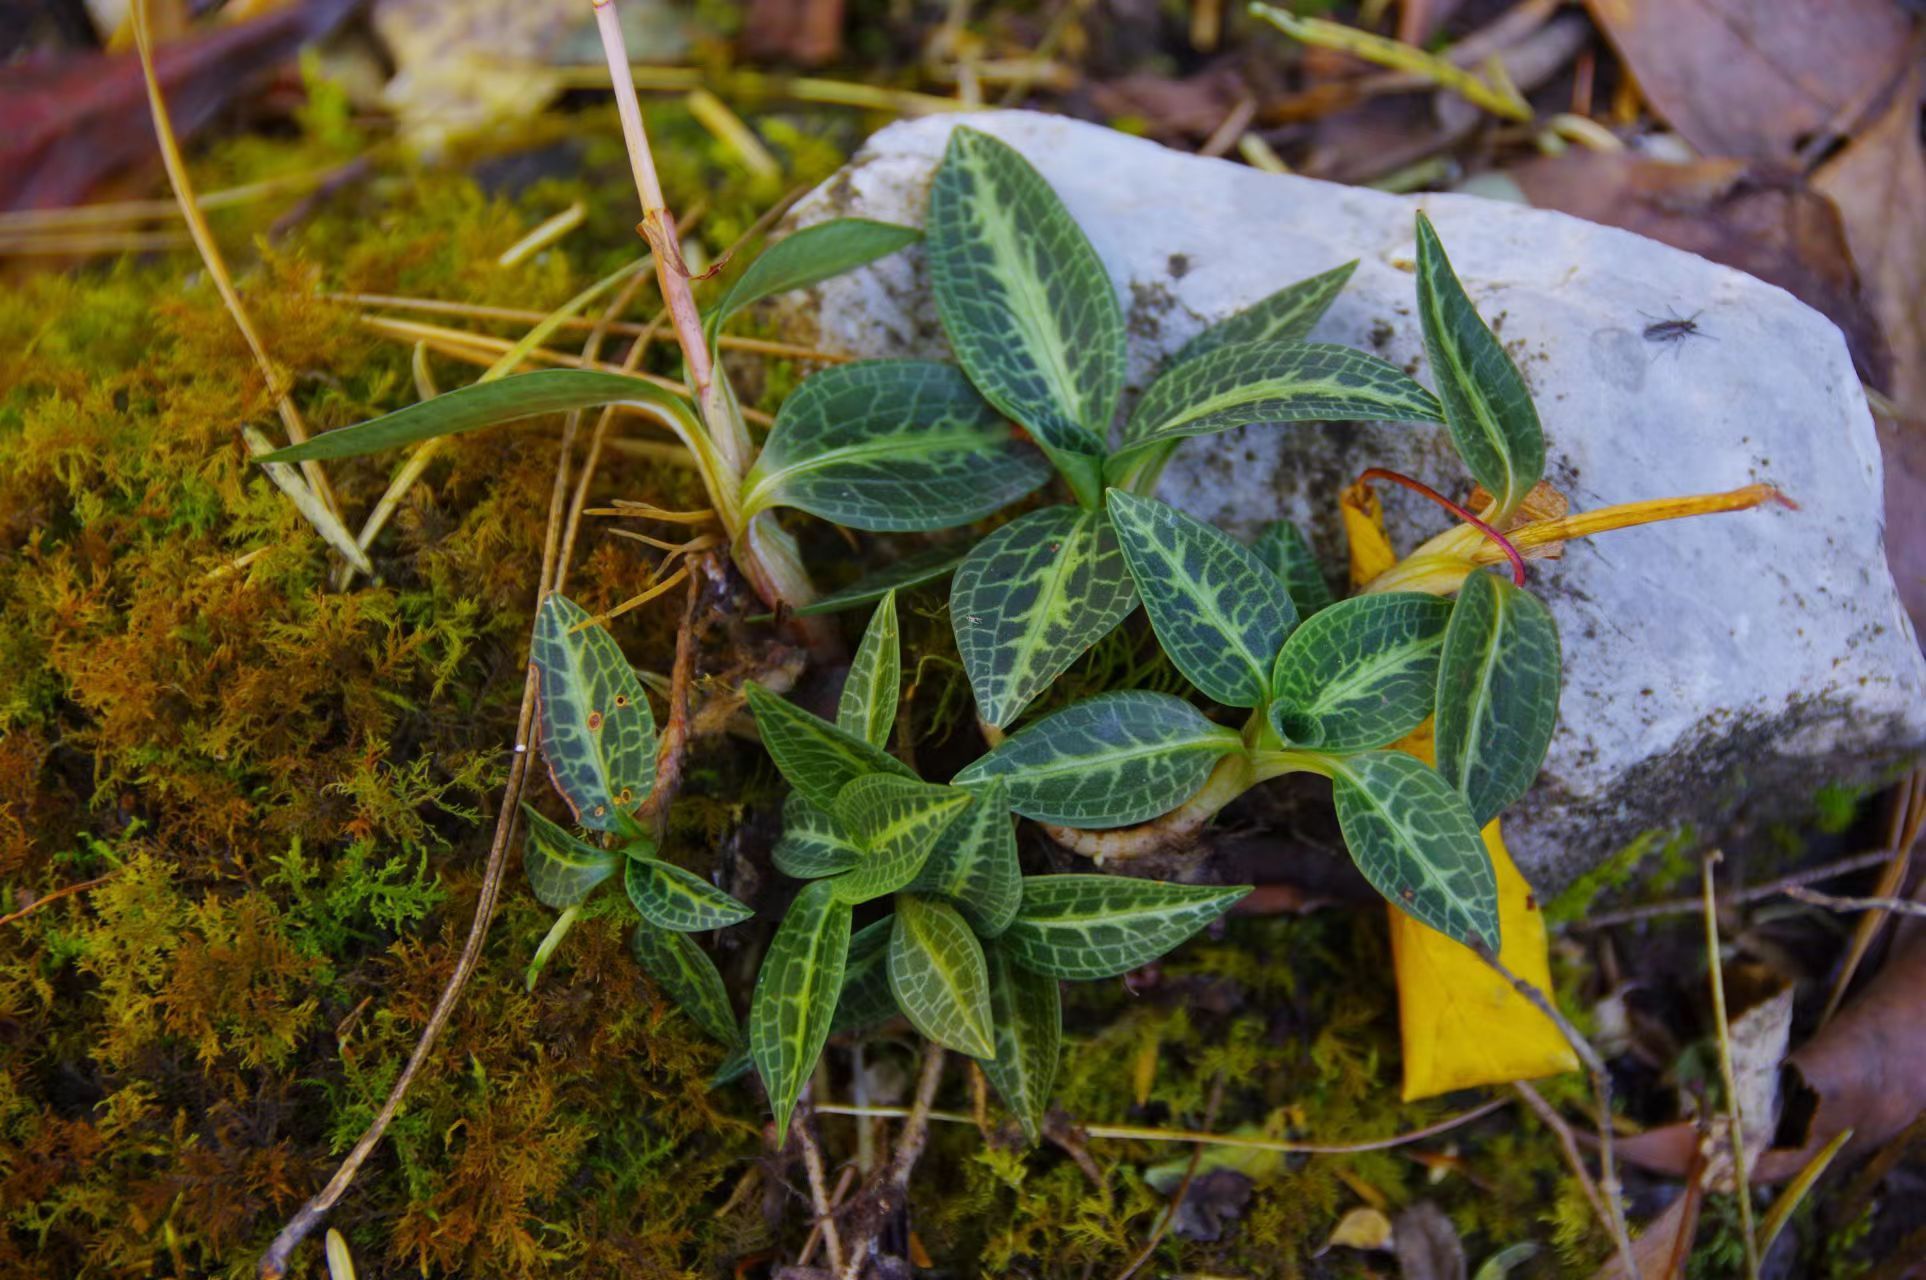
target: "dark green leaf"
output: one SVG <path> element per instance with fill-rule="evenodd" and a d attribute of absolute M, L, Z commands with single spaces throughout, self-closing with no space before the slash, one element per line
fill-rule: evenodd
<path fill-rule="evenodd" d="M 941 837 L 911 887 L 916 892 L 939 895 L 951 900 L 981 937 L 994 938 L 1006 928 L 1021 902 L 1022 880 L 1007 788 L 1001 779 L 994 779 L 976 791 L 976 802 Z"/>
<path fill-rule="evenodd" d="M 763 299 L 818 283 L 899 250 L 921 238 L 914 228 L 860 218 L 836 218 L 793 232 L 764 249 L 736 279 L 706 319 L 710 338 L 737 313 Z"/>
<path fill-rule="evenodd" d="M 873 615 L 850 666 L 839 699 L 837 727 L 879 749 L 885 748 L 897 713 L 901 682 L 900 645 L 894 591 L 887 593 Z"/>
<path fill-rule="evenodd" d="M 893 916 L 886 916 L 855 933 L 851 938 L 842 986 L 832 1026 L 832 1034 L 860 1031 L 884 1022 L 899 1012 L 889 983 L 888 972 L 889 943 L 894 924 Z"/>
<path fill-rule="evenodd" d="M 1305 338 L 1330 306 L 1358 266 L 1356 260 L 1288 286 L 1199 333 L 1182 348 L 1172 362 L 1173 366 L 1200 356 L 1219 347 L 1244 342 L 1296 342 Z"/>
<path fill-rule="evenodd" d="M 508 376 L 459 388 L 376 419 L 327 432 L 255 460 L 261 462 L 290 462 L 357 456 L 540 415 L 616 403 L 635 402 L 694 424 L 695 420 L 684 400 L 640 377 L 591 370 L 553 369 Z"/>
<path fill-rule="evenodd" d="M 972 803 L 972 796 L 959 789 L 879 773 L 856 779 L 843 789 L 833 811 L 837 823 L 864 851 L 854 867 L 830 881 L 838 898 L 854 904 L 901 890 L 915 879 L 939 839 Z"/>
<path fill-rule="evenodd" d="M 1124 380 L 1125 340 L 1122 314 L 1113 285 L 1089 241 L 1046 182 L 1015 150 L 978 130 L 956 128 L 934 179 L 929 204 L 927 254 L 939 317 L 962 366 L 987 399 L 1028 430 L 1051 455 L 1087 504 L 1098 501 L 1097 468 Z"/>
<path fill-rule="evenodd" d="M 920 1033 L 936 1043 L 982 1059 L 994 1056 L 995 1048 L 992 1036 L 988 974 L 982 948 L 963 917 L 952 907 L 937 898 L 904 893 L 897 896 L 887 967 L 890 986 L 898 1005 Z"/>
<path fill-rule="evenodd" d="M 838 794 L 855 778 L 874 773 L 889 773 L 904 777 L 915 776 L 905 765 L 862 740 L 790 703 L 751 681 L 744 689 L 764 745 L 787 781 L 820 809 L 832 811 Z"/>
<path fill-rule="evenodd" d="M 778 1125 L 777 1144 L 784 1142 L 791 1113 L 829 1035 L 841 989 L 851 934 L 851 908 L 835 897 L 829 880 L 811 882 L 794 900 L 770 944 L 757 979 L 749 1019 L 750 1047 Z"/>
<path fill-rule="evenodd" d="M 531 646 L 531 660 L 538 677 L 540 742 L 551 779 L 582 826 L 601 831 L 617 830 L 651 793 L 655 772 L 656 737 L 651 711 L 641 683 L 613 637 L 600 625 L 586 626 L 590 615 L 560 594 L 549 594 L 538 610 Z"/>
<path fill-rule="evenodd" d="M 632 904 L 648 923 L 672 932 L 698 932 L 727 927 L 753 916 L 753 909 L 681 867 L 652 858 L 629 857 L 625 875 L 625 885 Z"/>
<path fill-rule="evenodd" d="M 1138 602 L 1127 565 L 1107 516 L 1101 512 L 1061 506 L 1031 512 L 987 536 L 956 571 L 951 590 L 951 614 L 959 651 L 983 719 L 996 727 L 1007 727 L 1036 696 L 1128 615 Z"/>
<path fill-rule="evenodd" d="M 769 507 L 790 506 L 846 526 L 873 531 L 935 530 L 977 521 L 1037 488 L 1050 478 L 1050 466 L 973 387 L 954 365 L 926 361 L 878 359 L 832 367 L 810 377 L 784 401 L 763 450 L 742 486 L 744 518 Z"/>
<path fill-rule="evenodd" d="M 712 1073 L 706 1083 L 709 1089 L 721 1088 L 741 1078 L 754 1069 L 754 1064 L 746 1042 L 739 1044 Z"/>
<path fill-rule="evenodd" d="M 632 934 L 632 949 L 639 965 L 684 1013 L 724 1046 L 732 1049 L 740 1046 L 743 1040 L 722 979 L 709 955 L 687 934 L 663 930 L 643 921 Z"/>
<path fill-rule="evenodd" d="M 792 877 L 810 879 L 836 874 L 849 869 L 862 859 L 863 850 L 836 822 L 832 816 L 793 789 L 784 802 L 784 832 L 772 850 L 772 860 L 777 869 Z"/>
<path fill-rule="evenodd" d="M 1028 877 L 1021 910 L 998 944 L 1015 963 L 1040 975 L 1075 980 L 1114 977 L 1154 960 L 1190 937 L 1251 891 L 1248 886 L 1187 885 L 1105 875 L 1079 874 Z"/>
<path fill-rule="evenodd" d="M 1039 1141 L 1058 1064 L 1061 1036 L 1061 999 L 1057 978 L 1032 972 L 1008 960 L 999 944 L 986 948 L 996 1057 L 981 1061 L 986 1075 L 1020 1122 L 1031 1144 Z"/>
<path fill-rule="evenodd" d="M 939 580 L 949 575 L 968 553 L 968 546 L 951 543 L 913 553 L 871 572 L 846 588 L 826 594 L 810 604 L 791 611 L 797 616 L 811 616 L 842 611 L 879 599 L 892 590 L 901 590 Z"/>
<path fill-rule="evenodd" d="M 1547 608 L 1528 592 L 1484 571 L 1468 577 L 1455 605 L 1442 647 L 1436 711 L 1436 753 L 1438 771 L 1466 797 L 1475 822 L 1483 826 L 1524 794 L 1534 782 L 1554 732 L 1558 714 L 1561 656 L 1556 624 Z"/>
<path fill-rule="evenodd" d="M 1335 808 L 1348 848 L 1362 873 L 1388 900 L 1424 924 L 1468 946 L 1499 949 L 1500 931 L 1495 873 L 1478 828 L 1462 796 L 1424 762 L 1402 752 L 1384 751 L 1332 759 Z"/>
<path fill-rule="evenodd" d="M 1513 511 L 1543 474 L 1545 447 L 1541 425 L 1524 379 L 1498 339 L 1482 321 L 1453 270 L 1429 220 L 1421 211 L 1417 216 L 1418 300 L 1426 350 L 1454 446 L 1472 474 L 1494 497 L 1500 517 Z"/>
<path fill-rule="evenodd" d="M 1284 584 L 1300 618 L 1308 617 L 1333 603 L 1334 598 L 1319 562 L 1306 537 L 1296 525 L 1282 520 L 1265 524 L 1251 550 Z"/>
<path fill-rule="evenodd" d="M 1089 828 L 1117 827 L 1151 819 L 1176 807 L 1200 789 L 1218 759 L 1242 748 L 1237 731 L 1213 724 L 1192 705 L 1174 696 L 1146 691 L 1120 691 L 1098 695 L 1040 719 L 967 767 L 952 780 L 955 786 L 977 787 L 999 777 L 1007 783 L 1013 810 L 1039 821 Z"/>
<path fill-rule="evenodd" d="M 576 905 L 620 867 L 623 856 L 620 852 L 601 849 L 577 839 L 526 804 L 521 807 L 527 824 L 523 858 L 525 871 L 537 899 L 547 906 L 559 909 Z"/>
<path fill-rule="evenodd" d="M 1440 421 L 1443 412 L 1436 398 L 1397 367 L 1351 348 L 1328 344 L 1249 342 L 1223 346 L 1168 370 L 1153 383 L 1133 410 L 1123 433 L 1123 446 L 1107 470 L 1113 478 L 1130 469 L 1132 454 L 1187 438 L 1251 424 L 1308 421 Z"/>
<path fill-rule="evenodd" d="M 1157 500 L 1111 488 L 1107 494 L 1107 508 L 1140 595 L 1162 648 L 1182 673 L 1204 694 L 1227 706 L 1256 707 L 1267 699 L 1271 666 L 1298 616 L 1284 584 L 1249 550 L 1224 533 Z"/>
<path fill-rule="evenodd" d="M 1367 594 L 1338 602 L 1304 621 L 1279 652 L 1273 680 L 1272 726 L 1287 743 L 1329 752 L 1361 751 L 1389 745 L 1416 729 L 1431 713 L 1435 696 L 1439 654 L 1452 607 L 1449 601 L 1419 592 Z"/>

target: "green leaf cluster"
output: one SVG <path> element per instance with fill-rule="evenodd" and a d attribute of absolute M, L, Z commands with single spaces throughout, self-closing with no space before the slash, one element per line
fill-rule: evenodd
<path fill-rule="evenodd" d="M 779 870 L 810 881 L 788 908 L 758 976 L 749 1014 L 748 1050 L 782 1130 L 831 1033 L 858 1031 L 900 1013 L 927 1039 L 976 1058 L 1033 1140 L 1039 1133 L 1056 1067 L 1061 1031 L 1058 979 L 1114 976 L 1160 956 L 1218 916 L 1247 890 L 1072 875 L 1023 876 L 1012 813 L 1028 811 L 1018 797 L 1032 782 L 1020 772 L 967 770 L 946 786 L 924 781 L 883 749 L 894 723 L 901 666 L 895 596 L 888 593 L 870 619 L 831 723 L 752 683 L 747 696 L 766 748 L 793 789 L 785 808 L 785 830 L 772 855 Z M 866 904 L 888 901 L 888 913 L 857 930 L 853 915 Z M 1192 711 L 1199 735 L 1216 741 L 1226 734 Z"/>

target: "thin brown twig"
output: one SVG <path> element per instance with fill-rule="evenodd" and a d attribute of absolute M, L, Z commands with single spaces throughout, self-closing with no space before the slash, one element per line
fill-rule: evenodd
<path fill-rule="evenodd" d="M 1515 1081 L 1512 1087 L 1559 1141 L 1567 1162 L 1587 1199 L 1601 1222 L 1609 1222 L 1610 1215 L 1596 1181 L 1586 1166 L 1573 1129 L 1529 1082 Z"/>
<path fill-rule="evenodd" d="M 1887 844 L 1891 856 L 1870 896 L 1876 898 L 1896 898 L 1911 866 L 1913 849 L 1926 822 L 1926 770 L 1915 770 L 1900 789 L 1889 824 Z M 1819 1020 L 1821 1026 L 1829 1022 L 1842 1004 L 1859 966 L 1883 927 L 1888 913 L 1876 912 L 1859 920 Z"/>
<path fill-rule="evenodd" d="M 1120 1274 L 1117 1280 L 1130 1280 L 1152 1257 L 1178 1215 L 1194 1179 L 1206 1147 L 1202 1143 L 1194 1145 L 1179 1184 L 1167 1203 L 1142 1249 Z M 1214 1081 L 1205 1111 L 1204 1126 L 1208 1130 L 1214 1123 L 1223 1095 L 1223 1079 L 1221 1071 Z"/>
<path fill-rule="evenodd" d="M 1889 861 L 1893 856 L 1890 848 L 1863 853 L 1777 878 L 1769 882 L 1727 895 L 1724 900 L 1728 904 L 1748 902 L 1787 894 L 1791 888 L 1862 871 Z M 1569 928 L 1588 931 L 1672 915 L 1695 914 L 1702 909 L 1700 898 L 1668 900 L 1638 907 L 1596 914 L 1585 920 L 1571 922 Z"/>
<path fill-rule="evenodd" d="M 828 1192 L 822 1155 L 813 1130 L 813 1117 L 805 1107 L 794 1128 L 802 1155 L 815 1218 L 812 1235 L 819 1231 L 831 1270 L 841 1273 L 844 1263 L 843 1249 Z"/>
<path fill-rule="evenodd" d="M 519 822 L 519 798 L 529 771 L 537 683 L 532 665 L 525 678 L 509 771 L 471 925 L 461 953 L 415 1045 L 380 1110 L 322 1190 L 304 1204 L 277 1235 L 261 1259 L 258 1274 L 275 1279 L 285 1274 L 295 1248 L 314 1230 L 350 1185 L 400 1110 L 408 1090 L 430 1056 L 479 960 L 505 875 L 509 849 Z M 575 430 L 566 424 L 559 444 L 536 596 L 538 602 L 547 595 L 559 573 L 560 535 L 566 504 Z"/>
<path fill-rule="evenodd" d="M 1926 904 L 1908 899 L 1888 896 L 1872 897 L 1842 897 L 1795 886 L 1787 889 L 1786 895 L 1819 907 L 1845 912 L 1876 911 L 1926 917 Z"/>
<path fill-rule="evenodd" d="M 1641 1273 L 1624 1214 L 1614 1148 L 1610 1078 L 1605 1063 L 1591 1044 L 1537 986 L 1514 973 L 1490 949 L 1480 948 L 1476 953 L 1520 995 L 1552 1021 L 1584 1063 L 1592 1083 L 1598 1119 L 1599 1187 L 1607 1210 L 1605 1224 L 1614 1241 L 1628 1280 L 1640 1280 Z"/>
<path fill-rule="evenodd" d="M 930 1124 L 937 1114 L 932 1111 L 935 1094 L 940 1084 L 947 1053 L 941 1046 L 931 1043 L 926 1049 L 912 1106 L 905 1113 L 906 1122 L 899 1137 L 882 1186 L 873 1193 L 871 1210 L 858 1235 L 849 1245 L 845 1265 L 838 1273 L 842 1280 L 857 1280 L 873 1253 L 881 1223 L 887 1220 L 894 1208 L 906 1203 L 910 1177 L 926 1145 Z M 827 1109 L 818 1107 L 815 1111 L 829 1115 Z"/>
<path fill-rule="evenodd" d="M 0 928 L 29 916 L 55 901 L 87 891 L 104 883 L 118 875 L 123 868 L 116 868 L 101 876 L 55 890 L 4 916 L 0 916 Z"/>

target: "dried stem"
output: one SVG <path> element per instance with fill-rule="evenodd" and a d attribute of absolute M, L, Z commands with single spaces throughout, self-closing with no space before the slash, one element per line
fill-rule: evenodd
<path fill-rule="evenodd" d="M 813 1117 L 805 1111 L 794 1128 L 801 1151 L 815 1217 L 814 1227 L 821 1234 L 831 1271 L 841 1272 L 845 1263 L 842 1245 L 829 1197 L 822 1154 L 814 1133 Z"/>
<path fill-rule="evenodd" d="M 1870 897 L 1879 899 L 1896 899 L 1911 865 L 1913 849 L 1926 822 L 1926 770 L 1914 770 L 1898 790 L 1888 827 L 1887 847 L 1892 855 Z M 1819 1020 L 1822 1027 L 1837 1013 L 1859 967 L 1884 924 L 1888 913 L 1881 911 L 1862 918 L 1858 923 Z M 1903 914 L 1911 914 L 1906 907 L 1896 908 Z"/>
<path fill-rule="evenodd" d="M 317 1226 L 350 1185 L 399 1112 L 407 1092 L 431 1054 L 481 956 L 505 874 L 513 836 L 519 824 L 519 799 L 530 768 L 530 740 L 536 705 L 536 679 L 532 666 L 525 678 L 508 775 L 470 929 L 460 955 L 412 1051 L 378 1113 L 322 1190 L 303 1205 L 270 1244 L 257 1269 L 262 1277 L 277 1278 L 285 1274 L 294 1250 Z M 559 443 L 536 596 L 538 601 L 548 593 L 559 574 L 561 531 L 567 503 L 569 473 L 575 433 L 573 423 L 566 424 Z"/>
<path fill-rule="evenodd" d="M 1517 1081 L 1512 1086 L 1559 1141 L 1567 1162 L 1587 1199 L 1601 1222 L 1610 1222 L 1610 1214 L 1596 1181 L 1586 1166 L 1573 1129 L 1529 1082 Z"/>
<path fill-rule="evenodd" d="M 1118 1280 L 1130 1280 L 1152 1257 L 1177 1216 L 1192 1184 L 1206 1147 L 1200 1143 L 1194 1145 L 1180 1183 L 1167 1203 L 1143 1248 L 1119 1275 Z M 1223 1078 L 1220 1072 L 1212 1085 L 1204 1116 L 1204 1124 L 1207 1129 L 1213 1124 L 1222 1099 L 1223 1089 Z"/>
<path fill-rule="evenodd" d="M 857 1280 L 873 1253 L 881 1226 L 899 1206 L 906 1204 L 910 1177 L 927 1143 L 929 1125 L 939 1115 L 931 1109 L 945 1066 L 946 1052 L 939 1044 L 927 1045 L 912 1106 L 906 1111 L 895 1109 L 907 1119 L 882 1185 L 871 1192 L 859 1235 L 851 1242 L 845 1265 L 838 1271 L 842 1280 Z M 819 1114 L 832 1114 L 828 1108 L 816 1107 Z"/>
<path fill-rule="evenodd" d="M 1786 895 L 1816 906 L 1844 912 L 1876 911 L 1926 917 L 1926 904 L 1908 899 L 1886 896 L 1864 897 L 1842 897 L 1795 886 L 1785 890 Z"/>
<path fill-rule="evenodd" d="M 120 873 L 120 867 L 101 876 L 55 890 L 4 916 L 0 916 L 0 927 L 6 926 L 29 916 L 55 901 L 90 890 L 112 879 Z"/>
<path fill-rule="evenodd" d="M 1893 854 L 1889 848 L 1856 855 L 1817 867 L 1807 869 L 1728 895 L 1727 903 L 1749 902 L 1787 894 L 1795 887 L 1854 873 L 1888 862 Z M 1613 912 L 1599 913 L 1586 920 L 1573 922 L 1569 927 L 1580 930 L 1596 930 L 1671 915 L 1694 914 L 1701 910 L 1701 899 L 1695 897 L 1669 900 Z"/>
<path fill-rule="evenodd" d="M 1729 1021 L 1724 990 L 1714 868 L 1724 855 L 1715 849 L 1702 861 L 1703 912 L 1707 951 L 1708 972 L 1722 1081 L 1724 1085 L 1730 1128 L 1729 1143 L 1732 1154 L 1734 1187 L 1739 1209 L 1742 1239 L 1748 1280 L 1758 1280 L 1759 1260 L 1749 1182 L 1749 1155 L 1745 1138 L 1743 1109 L 1733 1063 Z"/>
<path fill-rule="evenodd" d="M 1508 968 L 1497 955 L 1481 947 L 1476 954 L 1555 1025 L 1581 1059 L 1590 1075 L 1596 1102 L 1600 1172 L 1598 1181 L 1605 1208 L 1605 1224 L 1614 1242 L 1628 1280 L 1640 1280 L 1641 1274 L 1625 1218 L 1615 1160 L 1610 1081 L 1605 1064 L 1595 1049 L 1543 991 Z"/>

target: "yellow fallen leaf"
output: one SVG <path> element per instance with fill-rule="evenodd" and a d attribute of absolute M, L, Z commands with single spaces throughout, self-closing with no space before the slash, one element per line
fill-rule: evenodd
<path fill-rule="evenodd" d="M 1366 1207 L 1351 1210 L 1344 1215 L 1332 1232 L 1320 1253 L 1335 1247 L 1345 1247 L 1364 1250 L 1386 1250 L 1392 1247 L 1392 1223 L 1385 1213 L 1375 1208 Z"/>
<path fill-rule="evenodd" d="M 1469 1087 L 1533 1079 L 1578 1069 L 1576 1054 L 1555 1025 L 1467 947 L 1422 924 L 1397 908 L 1388 906 L 1393 957 L 1399 997 L 1404 1066 L 1403 1098 L 1408 1102 Z M 1537 900 L 1504 845 L 1496 818 L 1481 832 L 1496 873 L 1502 942 L 1500 957 L 1507 968 L 1545 993 L 1551 988 L 1546 927 Z M 1398 745 L 1430 764 L 1434 759 L 1430 721 Z"/>
<path fill-rule="evenodd" d="M 1384 530 L 1382 505 L 1371 485 L 1361 482 L 1348 486 L 1340 496 L 1340 511 L 1350 550 L 1350 578 L 1353 589 L 1361 588 L 1396 564 L 1398 557 Z"/>

